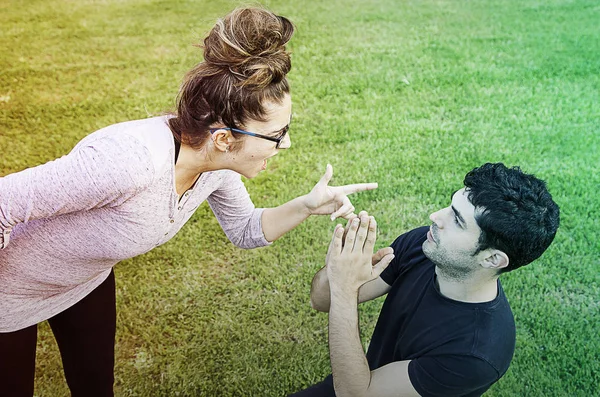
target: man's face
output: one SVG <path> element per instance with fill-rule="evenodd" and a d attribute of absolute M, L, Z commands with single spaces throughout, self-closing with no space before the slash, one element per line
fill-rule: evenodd
<path fill-rule="evenodd" d="M 475 220 L 475 208 L 468 199 L 464 188 L 452 194 L 450 206 L 442 209 L 430 215 L 430 219 L 433 223 L 427 235 L 427 239 L 422 246 L 423 252 L 445 275 L 458 280 L 463 279 L 478 267 L 480 258 L 476 254 L 481 230 Z"/>

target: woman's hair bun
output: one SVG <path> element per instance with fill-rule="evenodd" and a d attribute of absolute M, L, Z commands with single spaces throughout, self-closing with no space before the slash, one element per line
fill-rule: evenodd
<path fill-rule="evenodd" d="M 204 59 L 207 63 L 231 73 L 241 87 L 262 89 L 273 83 L 280 83 L 291 69 L 290 53 L 284 50 L 294 31 L 294 26 L 288 19 L 261 8 L 240 8 L 233 11 L 223 18 L 219 19 L 204 41 Z"/>

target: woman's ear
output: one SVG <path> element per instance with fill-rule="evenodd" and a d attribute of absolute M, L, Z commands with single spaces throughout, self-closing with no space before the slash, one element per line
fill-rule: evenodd
<path fill-rule="evenodd" d="M 216 150 L 223 152 L 229 152 L 232 144 L 235 139 L 232 135 L 230 131 L 226 129 L 216 129 L 212 134 L 212 138 L 213 144 Z"/>

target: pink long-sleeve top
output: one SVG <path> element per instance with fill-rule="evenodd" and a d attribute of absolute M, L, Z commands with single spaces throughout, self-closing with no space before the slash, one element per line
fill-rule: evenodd
<path fill-rule="evenodd" d="M 12 332 L 43 321 L 63 311 L 79 301 L 104 281 L 116 262 L 142 254 L 170 240 L 188 220 L 203 201 L 207 200 L 225 233 L 234 244 L 242 248 L 251 248 L 268 245 L 262 230 L 261 219 L 262 209 L 255 208 L 238 174 L 228 169 L 203 173 L 191 189 L 179 197 L 176 192 L 174 174 L 174 141 L 166 122 L 168 117 L 164 116 L 116 124 L 96 131 L 79 142 L 69 154 L 53 161 L 0 178 L 0 332 Z"/>

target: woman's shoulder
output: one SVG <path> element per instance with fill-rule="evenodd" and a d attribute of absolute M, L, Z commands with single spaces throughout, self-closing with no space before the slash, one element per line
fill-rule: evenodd
<path fill-rule="evenodd" d="M 226 169 L 222 169 L 220 170 L 212 171 L 209 173 L 214 179 L 222 181 L 224 183 L 232 183 L 236 185 L 238 184 L 243 184 L 240 174 L 232 170 Z"/>
<path fill-rule="evenodd" d="M 167 124 L 168 116 L 159 116 L 150 118 L 120 122 L 101 128 L 91 133 L 85 137 L 76 145 L 74 149 L 102 139 L 111 139 L 117 141 L 121 140 L 125 141 L 133 137 L 143 143 L 155 144 L 166 143 L 168 138 L 173 139 L 172 135 Z"/>
<path fill-rule="evenodd" d="M 167 124 L 168 116 L 159 116 L 138 120 L 128 121 L 115 124 L 102 128 L 90 134 L 84 138 L 74 147 L 73 151 L 78 151 L 85 147 L 95 147 L 117 158 L 124 157 L 131 159 L 145 158 L 152 163 L 155 172 L 170 166 L 174 155 L 174 146 L 173 137 Z"/>
<path fill-rule="evenodd" d="M 218 190 L 224 193 L 229 192 L 228 194 L 234 191 L 245 190 L 245 186 L 240 174 L 234 171 L 227 169 L 223 169 L 219 170 L 202 173 L 200 186 L 208 188 L 213 192 Z"/>

